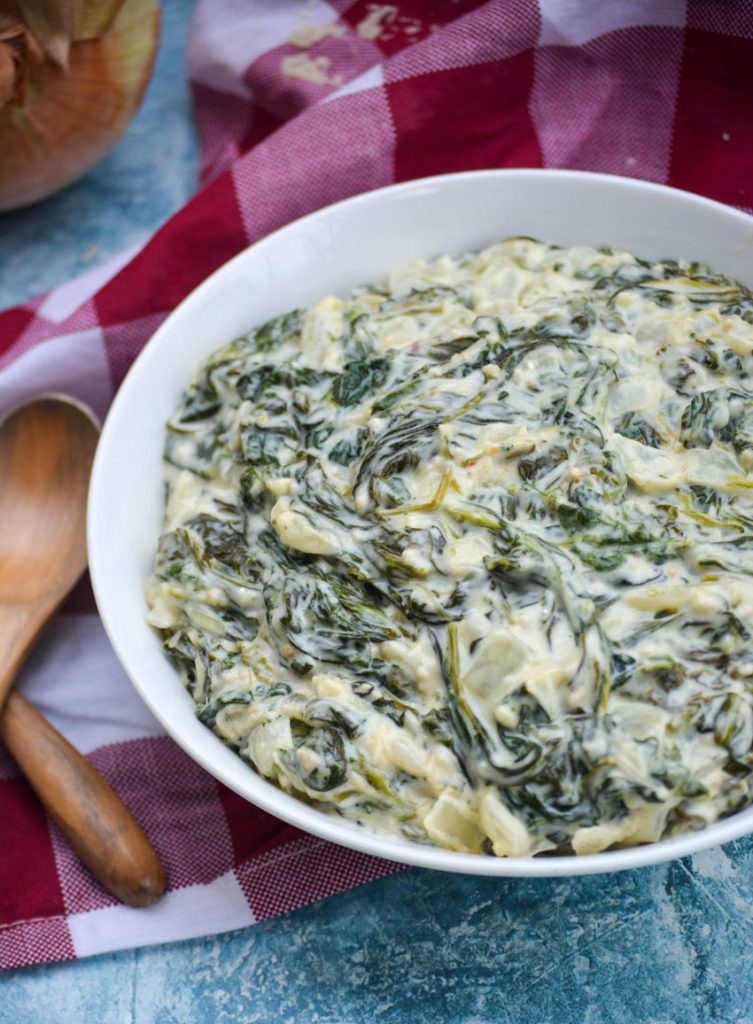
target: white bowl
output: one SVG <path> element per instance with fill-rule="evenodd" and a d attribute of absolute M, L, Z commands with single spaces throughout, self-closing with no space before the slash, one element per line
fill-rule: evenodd
<path fill-rule="evenodd" d="M 194 371 L 210 352 L 256 325 L 291 308 L 309 305 L 328 293 L 346 295 L 355 284 L 377 279 L 391 268 L 424 257 L 479 248 L 510 235 L 530 235 L 562 244 L 614 245 L 648 258 L 685 257 L 706 263 L 753 286 L 753 218 L 707 199 L 649 183 L 590 173 L 537 170 L 494 170 L 448 175 L 396 185 L 349 199 L 300 219 L 251 246 L 213 274 L 170 315 L 139 356 L 118 393 L 106 421 L 93 470 L 89 502 L 88 537 L 91 573 L 98 606 L 113 648 L 140 695 L 171 736 L 205 769 L 246 799 L 303 830 L 370 854 L 411 865 L 482 875 L 515 876 L 565 876 L 645 866 L 698 851 L 753 832 L 753 807 L 701 831 L 649 845 L 594 855 L 507 859 L 458 853 L 383 837 L 309 807 L 261 778 L 194 716 L 193 704 L 155 634 L 145 623 L 144 579 L 149 575 L 162 517 L 164 496 L 162 454 L 166 423 Z"/>

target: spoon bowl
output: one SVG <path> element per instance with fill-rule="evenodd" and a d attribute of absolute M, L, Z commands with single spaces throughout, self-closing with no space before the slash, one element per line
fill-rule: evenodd
<path fill-rule="evenodd" d="M 0 424 L 0 567 L 0 606 L 18 608 L 60 602 L 86 568 L 85 522 L 88 481 L 100 428 L 86 408 L 62 396 L 47 395 L 15 408 Z"/>

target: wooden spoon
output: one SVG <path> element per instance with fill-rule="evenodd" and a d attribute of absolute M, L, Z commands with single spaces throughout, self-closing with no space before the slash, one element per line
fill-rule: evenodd
<path fill-rule="evenodd" d="M 86 567 L 86 502 L 89 476 L 100 429 L 90 410 L 64 396 L 48 395 L 15 408 L 0 424 L 0 737 L 77 854 L 102 885 L 124 903 L 144 907 L 158 900 L 165 890 L 164 872 L 152 845 L 127 808 L 101 775 L 51 724 L 16 691 L 9 693 L 15 676 L 38 635 Z"/>

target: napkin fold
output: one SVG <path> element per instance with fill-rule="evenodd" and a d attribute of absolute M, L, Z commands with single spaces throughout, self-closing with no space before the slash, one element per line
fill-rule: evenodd
<path fill-rule="evenodd" d="M 145 245 L 18 307 L 0 313 L 0 412 L 42 390 L 66 391 L 90 403 L 102 416 L 137 353 L 169 312 L 206 276 L 241 249 L 296 217 L 356 193 L 414 177 L 475 168 L 537 166 L 589 169 L 669 183 L 750 210 L 753 206 L 753 143 L 750 70 L 753 65 L 753 6 L 697 0 L 619 0 L 597 4 L 590 0 L 396 0 L 395 4 L 316 0 L 250 4 L 245 0 L 198 0 L 187 56 L 202 150 L 202 190 Z M 252 924 L 401 868 L 306 836 L 248 804 L 215 781 L 167 738 L 130 686 L 107 643 L 87 583 L 79 586 L 29 659 L 18 685 L 109 779 L 146 828 L 166 866 L 170 892 L 147 911 L 121 907 L 89 877 L 0 747 L 0 966 L 8 968 L 212 933 Z"/>

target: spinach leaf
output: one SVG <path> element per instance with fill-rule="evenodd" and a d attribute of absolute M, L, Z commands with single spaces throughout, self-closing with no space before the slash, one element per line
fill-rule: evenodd
<path fill-rule="evenodd" d="M 642 416 L 634 411 L 623 415 L 617 422 L 614 428 L 616 432 L 628 438 L 654 448 L 659 448 L 665 442 L 657 430 Z"/>
<path fill-rule="evenodd" d="M 228 523 L 207 514 L 201 514 L 194 517 L 185 524 L 185 530 L 190 535 L 195 535 L 200 541 L 202 554 L 199 555 L 200 560 L 211 559 L 228 568 L 236 571 L 242 567 L 247 559 L 246 545 L 244 535 Z"/>
<path fill-rule="evenodd" d="M 336 380 L 332 387 L 332 398 L 340 406 L 353 406 L 361 402 L 365 395 L 370 394 L 385 382 L 389 373 L 390 361 L 384 357 L 379 357 L 368 359 L 359 359 L 352 361 Z"/>
<path fill-rule="evenodd" d="M 331 447 L 328 453 L 328 458 L 332 461 L 344 466 L 350 465 L 362 452 L 368 436 L 368 432 L 361 427 L 349 438 L 343 438 Z"/>
<path fill-rule="evenodd" d="M 250 333 L 249 338 L 254 349 L 259 352 L 264 352 L 272 350 L 293 339 L 300 336 L 306 311 L 302 309 L 295 309 L 270 320 Z"/>
<path fill-rule="evenodd" d="M 554 445 L 540 456 L 533 458 L 526 457 L 518 459 L 518 473 L 524 481 L 535 481 L 549 473 L 568 458 L 568 450 L 560 445 Z"/>
<path fill-rule="evenodd" d="M 347 761 L 343 737 L 339 730 L 333 727 L 322 725 L 306 729 L 296 746 L 295 757 L 296 768 L 303 782 L 308 788 L 318 792 L 325 792 L 333 789 L 344 782 L 347 776 Z"/>

